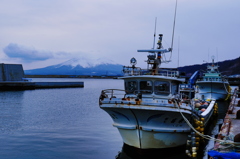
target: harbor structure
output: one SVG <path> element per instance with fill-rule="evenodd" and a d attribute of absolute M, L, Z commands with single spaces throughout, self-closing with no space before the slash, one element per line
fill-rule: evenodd
<path fill-rule="evenodd" d="M 50 88 L 58 88 L 77 87 L 84 87 L 84 83 L 82 82 L 32 82 L 31 79 L 29 79 L 25 78 L 24 72 L 22 64 L 7 64 L 1 63 L 0 66 L 0 90 L 22 90 L 31 89 Z"/>
<path fill-rule="evenodd" d="M 215 159 L 222 158 L 235 159 L 240 158 L 240 126 L 239 128 L 240 122 L 240 96 L 239 87 L 236 87 L 234 91 L 225 117 L 222 125 L 215 141 L 214 147 L 208 153 L 209 159 Z"/>

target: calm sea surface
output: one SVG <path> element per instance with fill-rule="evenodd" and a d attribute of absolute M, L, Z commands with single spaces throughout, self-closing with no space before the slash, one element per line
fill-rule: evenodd
<path fill-rule="evenodd" d="M 12 91 L 0 92 L 0 158 L 7 159 L 73 159 L 114 159 L 122 147 L 122 141 L 117 129 L 112 127 L 112 120 L 108 114 L 99 108 L 98 102 L 98 98 L 102 89 L 111 88 L 123 88 L 123 80 L 103 79 L 33 79 L 33 81 L 84 81 L 84 88 L 72 88 L 50 89 L 27 90 L 21 91 Z"/>
<path fill-rule="evenodd" d="M 17 91 L 10 91 L 0 92 L 0 159 L 75 159 L 114 159 L 122 149 L 123 143 L 117 129 L 112 126 L 112 120 L 106 112 L 99 108 L 98 101 L 99 96 L 102 89 L 109 89 L 114 88 L 119 89 L 123 89 L 123 81 L 114 79 L 75 79 L 45 78 L 43 79 L 37 78 L 32 81 L 84 81 L 84 88 L 70 88 L 48 89 L 44 89 Z"/>

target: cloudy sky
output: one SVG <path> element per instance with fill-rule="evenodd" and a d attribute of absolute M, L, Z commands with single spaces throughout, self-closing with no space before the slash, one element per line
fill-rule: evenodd
<path fill-rule="evenodd" d="M 94 58 L 98 58 L 103 57 L 114 61 L 119 64 L 128 65 L 130 58 L 135 57 L 138 61 L 138 66 L 145 66 L 144 61 L 146 58 L 146 53 L 138 53 L 136 49 L 149 49 L 153 47 L 154 21 L 157 16 L 157 25 L 156 30 L 157 34 L 163 33 L 163 44 L 164 48 L 170 48 L 172 33 L 175 4 L 176 0 L 0 0 L 0 63 L 22 63 L 25 70 L 29 69 L 40 68 L 60 63 L 70 59 L 84 56 Z M 218 62 L 239 57 L 240 43 L 240 0 L 178 0 L 177 14 L 172 57 L 172 62 L 163 66 L 166 67 L 173 67 L 197 64 L 201 64 L 205 61 L 210 61 L 213 54 Z"/>

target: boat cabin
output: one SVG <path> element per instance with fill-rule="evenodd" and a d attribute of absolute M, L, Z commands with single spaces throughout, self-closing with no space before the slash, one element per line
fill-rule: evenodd
<path fill-rule="evenodd" d="M 182 81 L 172 80 L 161 78 L 149 78 L 149 76 L 147 76 L 144 78 L 143 76 L 139 76 L 137 77 L 125 77 L 124 79 L 124 83 L 126 94 L 130 95 L 131 94 L 139 95 L 140 94 L 144 97 L 151 97 L 168 98 L 174 95 L 178 94 L 178 88 L 180 83 L 182 83 Z"/>
<path fill-rule="evenodd" d="M 202 79 L 199 79 L 199 81 L 217 81 L 215 82 L 219 81 L 223 81 L 223 79 L 221 75 L 218 71 L 216 66 L 212 65 L 209 65 L 206 73 L 204 73 Z"/>
<path fill-rule="evenodd" d="M 206 74 L 204 75 L 202 80 L 205 81 L 223 81 L 221 76 L 218 74 L 214 74 L 208 75 L 210 74 Z"/>
<path fill-rule="evenodd" d="M 219 73 L 218 68 L 219 66 L 214 64 L 214 55 L 212 58 L 212 64 L 207 66 L 207 72 L 203 74 L 202 80 L 201 78 L 199 81 L 223 81 L 223 77 L 222 79 L 220 72 Z"/>

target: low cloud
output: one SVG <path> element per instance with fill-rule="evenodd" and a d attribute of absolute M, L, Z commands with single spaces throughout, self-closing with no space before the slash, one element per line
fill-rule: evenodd
<path fill-rule="evenodd" d="M 52 58 L 53 58 L 53 53 L 51 52 L 39 50 L 36 50 L 36 49 L 23 46 L 17 45 L 19 44 L 11 43 L 9 45 L 4 48 L 3 47 L 3 51 L 8 57 L 12 58 L 16 58 L 20 59 L 25 62 L 46 61 L 45 60 Z"/>

